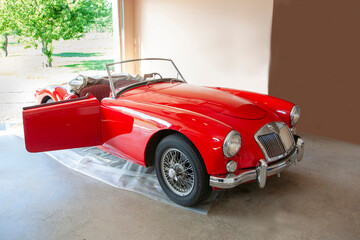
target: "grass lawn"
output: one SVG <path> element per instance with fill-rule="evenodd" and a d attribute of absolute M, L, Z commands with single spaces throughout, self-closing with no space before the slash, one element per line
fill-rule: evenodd
<path fill-rule="evenodd" d="M 62 53 L 58 53 L 54 54 L 54 56 L 59 57 L 88 57 L 103 56 L 103 54 L 98 52 L 87 53 L 79 52 L 64 52 Z"/>
<path fill-rule="evenodd" d="M 89 60 L 81 61 L 78 63 L 65 65 L 59 66 L 62 67 L 71 68 L 79 70 L 88 71 L 95 70 L 99 71 L 104 70 L 105 72 L 106 68 L 106 64 L 111 63 L 115 62 L 114 61 L 113 59 L 107 59 L 103 60 Z"/>

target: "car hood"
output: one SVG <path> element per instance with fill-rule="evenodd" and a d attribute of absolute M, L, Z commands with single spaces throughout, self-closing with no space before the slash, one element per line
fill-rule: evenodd
<path fill-rule="evenodd" d="M 149 90 L 154 93 L 149 100 L 154 103 L 171 106 L 196 112 L 206 115 L 211 115 L 211 112 L 216 112 L 233 117 L 243 119 L 255 120 L 265 118 L 267 111 L 245 99 L 220 90 L 188 84 L 180 83 L 162 83 L 160 84 L 155 84 L 150 86 Z"/>

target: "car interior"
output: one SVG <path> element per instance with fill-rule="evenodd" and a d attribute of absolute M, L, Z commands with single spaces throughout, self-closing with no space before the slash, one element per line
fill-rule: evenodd
<path fill-rule="evenodd" d="M 67 83 L 67 91 L 80 97 L 84 97 L 88 94 L 92 94 L 95 97 L 101 102 L 102 99 L 110 96 L 111 90 L 109 81 L 108 76 L 99 76 L 91 77 L 80 75 L 78 77 L 72 80 Z M 115 74 L 111 76 L 114 82 L 115 89 L 119 89 L 144 80 L 142 76 L 138 75 L 134 75 L 125 73 Z"/>

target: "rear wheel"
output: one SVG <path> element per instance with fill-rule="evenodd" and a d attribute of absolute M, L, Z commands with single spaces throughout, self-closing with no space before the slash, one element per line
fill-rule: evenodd
<path fill-rule="evenodd" d="M 193 206 L 206 199 L 209 193 L 209 178 L 201 158 L 189 140 L 180 134 L 175 134 L 166 137 L 160 142 L 156 150 L 155 161 L 155 166 L 158 179 L 162 188 L 169 198 L 176 203 L 185 206 Z"/>
<path fill-rule="evenodd" d="M 55 101 L 50 97 L 44 97 L 41 102 L 41 104 L 51 103 Z"/>
<path fill-rule="evenodd" d="M 47 103 L 51 103 L 55 101 L 51 98 L 50 98 L 45 102 Z"/>

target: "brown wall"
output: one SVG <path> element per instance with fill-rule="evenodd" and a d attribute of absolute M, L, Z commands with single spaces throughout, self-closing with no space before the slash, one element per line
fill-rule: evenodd
<path fill-rule="evenodd" d="M 360 82 L 360 0 L 345 1 L 331 0 L 309 0 L 305 1 L 291 0 L 274 0 L 274 7 L 271 46 L 271 54 L 269 84 L 269 94 L 289 100 L 300 105 L 302 112 L 302 117 L 299 124 L 298 129 L 305 132 L 342 139 L 360 144 L 360 102 L 359 98 Z"/>

